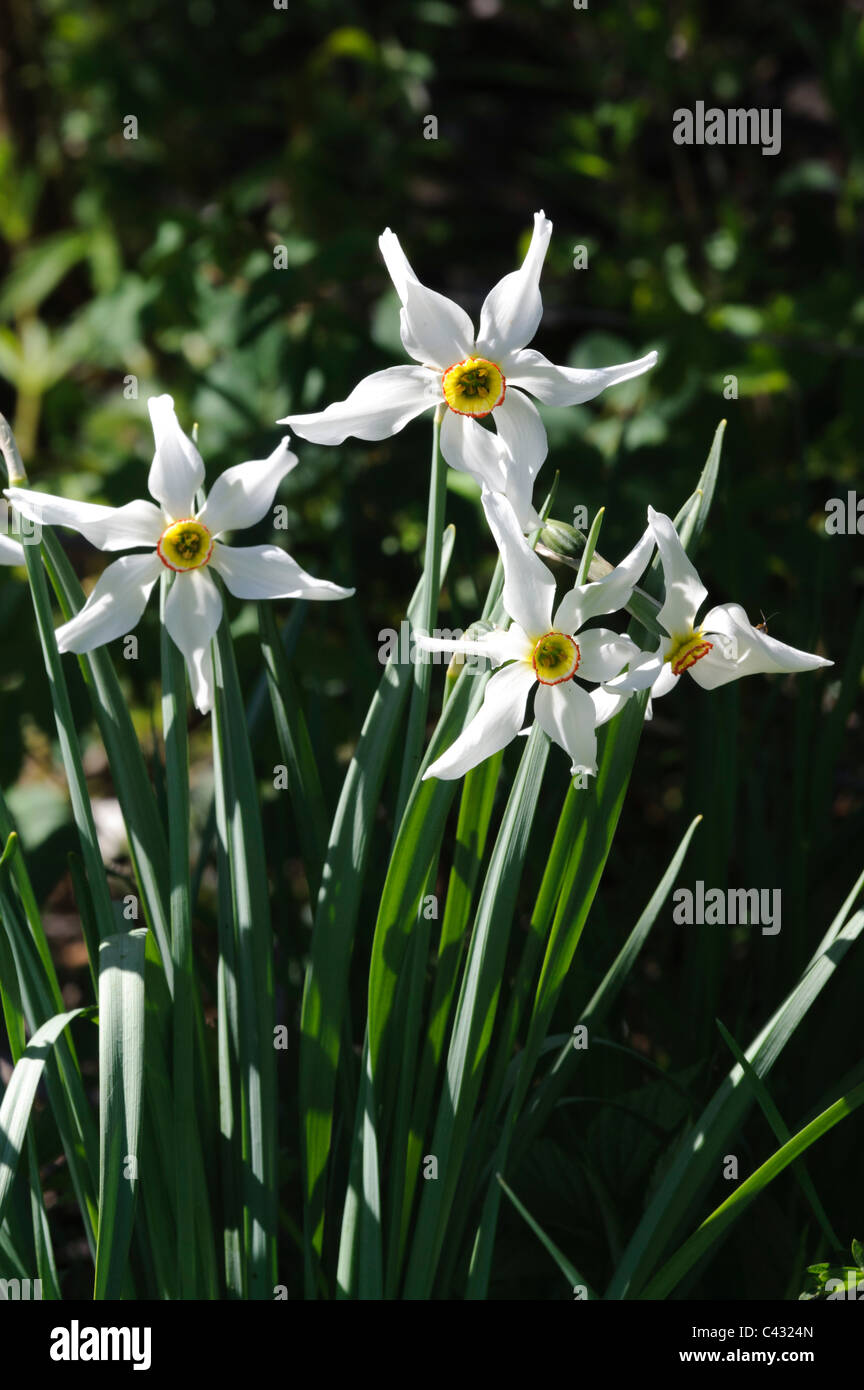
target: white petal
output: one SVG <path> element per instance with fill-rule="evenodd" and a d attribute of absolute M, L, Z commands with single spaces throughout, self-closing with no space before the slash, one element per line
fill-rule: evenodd
<path fill-rule="evenodd" d="M 543 403 L 553 406 L 568 406 L 590 401 L 608 387 L 640 375 L 654 366 L 657 360 L 656 350 L 630 362 L 597 369 L 582 369 L 557 366 L 536 350 L 527 349 L 513 355 L 502 367 L 508 383 L 528 391 Z"/>
<path fill-rule="evenodd" d="M 548 453 L 548 443 L 545 428 L 538 412 L 532 401 L 520 391 L 508 389 L 503 402 L 494 410 L 493 417 L 497 431 L 505 443 L 513 460 L 513 466 L 526 474 L 532 483 Z"/>
<path fill-rule="evenodd" d="M 473 324 L 464 310 L 446 297 L 421 284 L 406 257 L 395 234 L 388 228 L 378 242 L 387 267 L 403 305 L 400 319 L 402 342 L 407 352 L 419 362 L 443 370 L 463 360 L 471 353 L 474 342 Z"/>
<path fill-rule="evenodd" d="M 542 524 L 532 502 L 533 478 L 528 468 L 517 467 L 507 446 L 500 434 L 485 428 L 472 418 L 447 409 L 442 422 L 440 440 L 442 454 L 448 464 L 460 471 L 468 472 L 484 487 L 493 492 L 501 492 L 511 501 L 522 531 L 534 530 Z"/>
<path fill-rule="evenodd" d="M 705 640 L 714 642 L 713 650 L 689 668 L 694 680 L 705 689 L 712 689 L 748 675 L 762 673 L 790 673 L 810 670 L 834 664 L 825 658 L 793 648 L 754 628 L 740 604 L 727 604 L 715 607 L 706 616 L 701 625 Z"/>
<path fill-rule="evenodd" d="M 206 713 L 212 708 L 214 684 L 210 643 L 218 628 L 222 613 L 222 602 L 218 590 L 206 570 L 200 569 L 175 575 L 165 603 L 165 625 L 170 636 L 183 654 L 187 667 L 193 702 L 200 712 Z"/>
<path fill-rule="evenodd" d="M 617 611 L 625 606 L 648 563 L 654 547 L 654 535 L 650 526 L 624 559 L 600 581 L 574 586 L 562 599 L 555 616 L 555 628 L 574 635 L 592 618 Z"/>
<path fill-rule="evenodd" d="M 149 475 L 148 484 L 150 493 L 160 504 L 171 521 L 193 517 L 195 492 L 204 484 L 204 466 L 198 449 L 180 427 L 174 408 L 172 397 L 166 394 L 147 401 L 156 444 L 156 451 Z"/>
<path fill-rule="evenodd" d="M 503 603 L 506 611 L 534 642 L 551 629 L 551 615 L 556 580 L 525 539 L 511 503 L 500 493 L 484 492 L 482 500 L 487 519 L 501 554 L 504 570 Z"/>
<path fill-rule="evenodd" d="M 538 685 L 534 708 L 535 718 L 547 734 L 568 753 L 571 759 L 571 776 L 582 770 L 596 774 L 595 706 L 590 696 L 572 680 L 560 685 L 550 686 Z"/>
<path fill-rule="evenodd" d="M 111 563 L 103 572 L 80 612 L 56 630 L 59 652 L 87 652 L 128 633 L 136 626 L 142 615 L 150 593 L 163 568 L 155 553 L 143 555 L 127 555 Z"/>
<path fill-rule="evenodd" d="M 277 423 L 290 425 L 294 432 L 311 442 L 328 445 L 340 444 L 349 436 L 374 442 L 395 435 L 413 418 L 443 398 L 438 376 L 427 368 L 419 366 L 397 366 L 374 373 L 360 381 L 346 400 L 333 403 L 321 412 L 286 417 Z"/>
<path fill-rule="evenodd" d="M 476 639 L 462 638 L 440 638 L 426 635 L 415 630 L 413 635 L 416 646 L 422 651 L 454 653 L 487 657 L 495 667 L 511 660 L 531 661 L 533 645 L 519 626 L 515 624 L 505 631 L 496 629 Z"/>
<path fill-rule="evenodd" d="M 355 591 L 309 575 L 286 551 L 271 543 L 249 547 L 230 547 L 215 541 L 211 563 L 221 575 L 231 593 L 242 599 L 304 598 L 314 600 L 335 600 L 350 597 Z"/>
<path fill-rule="evenodd" d="M 536 680 L 533 671 L 522 663 L 515 663 L 504 667 L 491 676 L 486 687 L 481 708 L 451 747 L 425 771 L 423 780 L 433 777 L 448 780 L 458 778 L 488 757 L 504 748 L 517 734 L 523 718 L 528 695 Z"/>
<path fill-rule="evenodd" d="M 105 551 L 116 551 L 141 546 L 155 547 L 165 526 L 165 520 L 158 507 L 148 500 L 136 500 L 119 508 L 71 500 L 30 490 L 10 487 L 6 494 L 21 513 L 29 519 L 42 524 L 64 525 L 76 530 L 92 544 Z"/>
<path fill-rule="evenodd" d="M 0 533 L 0 564 L 14 566 L 24 564 L 24 550 L 20 543 Z"/>
<path fill-rule="evenodd" d="M 457 470 L 468 472 L 482 485 L 493 491 L 503 492 L 507 486 L 506 459 L 505 446 L 496 434 L 469 417 L 447 409 L 442 420 L 440 435 L 440 448 L 445 461 Z"/>
<path fill-rule="evenodd" d="M 289 437 L 285 437 L 267 459 L 248 461 L 227 469 L 215 482 L 197 519 L 215 536 L 225 531 L 249 527 L 260 521 L 271 507 L 276 490 L 283 477 L 298 464 L 297 456 L 288 449 Z"/>
<path fill-rule="evenodd" d="M 542 303 L 539 287 L 539 279 L 552 231 L 552 224 L 541 211 L 534 215 L 534 229 L 527 253 L 520 269 L 505 276 L 489 293 L 482 308 L 477 344 L 478 355 L 499 362 L 531 341 L 537 331 L 542 315 Z"/>
<path fill-rule="evenodd" d="M 603 627 L 578 633 L 580 656 L 578 675 L 580 679 L 599 683 L 607 681 L 618 675 L 626 664 L 639 656 L 639 647 L 628 637 Z"/>
<path fill-rule="evenodd" d="M 677 685 L 681 677 L 672 671 L 671 662 L 664 662 L 662 670 L 651 686 L 651 700 L 661 698 L 672 691 Z M 646 713 L 646 718 L 650 717 Z"/>
<path fill-rule="evenodd" d="M 520 529 L 525 533 L 535 531 L 544 523 L 534 507 L 531 495 L 532 491 L 531 484 L 523 474 L 517 470 L 510 473 L 503 493 L 510 503 L 516 516 Z"/>
<path fill-rule="evenodd" d="M 444 370 L 468 357 L 472 352 L 474 334 L 473 325 L 466 312 L 448 298 L 417 283 L 409 283 L 405 305 L 400 314 L 400 328 L 403 345 L 408 353 L 418 362 Z"/>
<path fill-rule="evenodd" d="M 664 640 L 655 652 L 643 652 L 629 664 L 629 672 L 605 682 L 608 689 L 614 692 L 642 690 L 653 686 L 664 669 L 664 652 L 668 643 Z"/>
<path fill-rule="evenodd" d="M 597 686 L 588 693 L 595 710 L 595 728 L 607 722 L 620 712 L 630 697 L 630 692 L 611 692 L 601 686 Z"/>
<path fill-rule="evenodd" d="M 418 278 L 407 258 L 396 235 L 389 227 L 379 238 L 379 247 L 386 266 L 401 301 L 404 306 L 409 283 L 419 283 Z"/>
<path fill-rule="evenodd" d="M 655 535 L 660 553 L 664 576 L 665 596 L 664 603 L 657 616 L 658 623 L 672 636 L 686 635 L 695 623 L 696 616 L 708 593 L 686 553 L 670 518 L 648 506 L 649 522 Z"/>

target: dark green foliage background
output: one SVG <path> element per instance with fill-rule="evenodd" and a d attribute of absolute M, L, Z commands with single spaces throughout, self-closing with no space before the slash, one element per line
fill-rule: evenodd
<path fill-rule="evenodd" d="M 595 366 L 660 349 L 658 369 L 582 408 L 545 412 L 551 448 L 540 486 L 561 472 L 554 514 L 607 505 L 600 550 L 615 560 L 642 529 L 647 502 L 673 514 L 693 488 L 719 418 L 729 419 L 720 486 L 699 562 L 714 601 L 738 600 L 778 638 L 832 656 L 835 669 L 791 681 L 754 679 L 709 697 L 687 681 L 647 727 L 618 839 L 558 1023 L 565 1033 L 641 909 L 691 815 L 705 813 L 683 882 L 783 889 L 783 931 L 773 938 L 745 929 L 657 926 L 607 1035 L 631 1053 L 594 1048 L 579 1074 L 579 1093 L 510 1181 L 534 1215 L 594 1283 L 602 1286 L 682 1119 L 698 1110 L 731 1063 L 713 1021 L 718 1014 L 744 1046 L 798 976 L 861 866 L 864 772 L 860 711 L 864 537 L 825 537 L 825 502 L 860 485 L 864 414 L 864 288 L 860 274 L 864 157 L 862 4 L 597 2 L 578 12 L 565 0 L 351 4 L 263 0 L 8 1 L 0 14 L 0 264 L 0 406 L 15 422 L 33 484 L 116 505 L 143 494 L 151 449 L 145 397 L 169 389 L 187 426 L 196 419 L 209 476 L 276 445 L 277 417 L 342 398 L 362 375 L 402 360 L 395 299 L 376 246 L 382 228 L 395 229 L 422 279 L 478 314 L 484 294 L 524 250 L 534 210 L 543 207 L 556 226 L 543 280 L 545 316 L 535 345 L 556 361 Z M 378 630 L 397 625 L 420 566 L 431 433 L 424 419 L 389 441 L 324 449 L 299 442 L 302 464 L 279 493 L 289 510 L 288 547 L 313 571 L 358 588 L 354 602 L 299 615 L 296 664 L 328 793 L 334 794 L 376 678 Z M 0 583 L 0 779 L 12 787 L 41 896 L 56 890 L 74 834 L 61 812 L 46 830 L 45 787 L 56 786 L 50 710 L 25 584 L 5 570 Z M 784 1174 L 685 1293 L 694 1298 L 798 1296 L 806 1263 L 827 1253 L 792 1175 Z M 791 1129 L 833 1099 L 862 1056 L 860 949 L 805 1022 L 770 1083 Z M 293 820 L 274 798 L 267 805 L 284 1018 L 295 1024 L 308 923 Z M 695 103 L 782 108 L 782 151 L 673 145 L 672 111 Z M 474 494 L 452 476 L 448 507 L 458 533 L 443 622 L 465 625 L 478 613 L 494 553 Z M 861 1232 L 860 1127 L 853 1118 L 819 1144 L 808 1165 L 845 1248 Z M 509 1208 L 502 1222 L 493 1297 L 569 1297 L 544 1251 Z M 121 664 L 143 739 L 158 707 L 158 633 L 154 609 L 140 626 L 140 660 Z M 566 780 L 564 754 L 554 750 L 522 908 L 528 912 Z M 754 1114 L 736 1148 L 743 1176 L 775 1147 L 766 1123 Z M 252 618 L 235 607 L 245 685 L 253 699 L 260 666 Z M 289 1189 L 296 1178 L 292 1052 L 286 1071 L 282 1132 Z M 357 950 L 355 1036 L 362 1033 L 363 971 L 375 908 L 370 899 Z M 81 538 L 65 536 L 79 574 L 95 576 L 104 562 Z M 278 759 L 266 710 L 256 725 L 262 779 Z M 198 719 L 196 767 L 207 780 L 208 730 Z M 206 956 L 210 926 L 206 891 L 197 930 Z M 93 795 L 111 794 L 106 770 L 96 767 Z M 723 399 L 724 377 L 738 377 L 739 399 Z M 576 246 L 588 247 L 589 269 L 572 268 Z M 138 140 L 122 138 L 127 116 L 138 118 Z M 85 697 L 75 682 L 83 732 L 89 738 Z M 655 1061 L 691 1099 L 645 1067 Z M 425 116 L 437 117 L 438 139 L 424 139 Z M 138 400 L 123 397 L 127 376 L 138 377 Z M 274 246 L 286 247 L 287 269 L 274 270 Z M 729 1191 L 718 1173 L 711 1206 Z"/>

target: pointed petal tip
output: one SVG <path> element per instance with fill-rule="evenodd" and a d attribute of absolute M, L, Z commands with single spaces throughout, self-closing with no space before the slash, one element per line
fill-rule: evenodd
<path fill-rule="evenodd" d="M 152 421 L 158 415 L 169 411 L 173 412 L 174 408 L 174 399 L 169 393 L 163 393 L 157 396 L 152 396 L 148 398 L 147 403 L 149 413 Z"/>

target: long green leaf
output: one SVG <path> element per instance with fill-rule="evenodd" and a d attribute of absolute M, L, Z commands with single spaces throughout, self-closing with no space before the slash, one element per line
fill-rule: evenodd
<path fill-rule="evenodd" d="M 16 1172 L 37 1088 L 42 1077 L 49 1052 L 66 1027 L 76 1018 L 93 1015 L 96 1011 L 91 1007 L 72 1010 L 55 1016 L 42 1025 L 34 1034 L 13 1071 L 0 1106 L 0 1222 L 2 1222 Z"/>
<path fill-rule="evenodd" d="M 224 849 L 230 871 L 238 1013 L 244 1243 L 246 1262 L 245 1297 L 256 1300 L 272 1299 L 276 1277 L 276 1183 L 277 1161 L 273 961 L 268 887 L 257 786 L 228 622 L 221 622 L 214 645 L 215 707 L 222 777 L 216 791 L 223 800 L 219 821 L 226 837 Z"/>
<path fill-rule="evenodd" d="M 291 800 L 305 867 L 310 899 L 314 904 L 318 893 L 327 845 L 328 815 L 319 773 L 300 699 L 300 694 L 285 653 L 270 602 L 257 604 L 261 645 L 281 756 L 287 770 Z"/>
<path fill-rule="evenodd" d="M 743 1051 L 721 1021 L 717 1018 L 716 1023 L 723 1038 L 753 1089 L 755 1097 L 776 1138 L 783 1144 L 791 1139 L 792 1135 L 784 1121 L 767 1087 L 751 1066 Z M 841 1245 L 840 1239 L 832 1228 L 826 1212 L 803 1162 L 796 1162 L 793 1167 L 796 1178 L 828 1242 L 830 1248 L 839 1249 Z"/>
<path fill-rule="evenodd" d="M 840 1098 L 790 1139 L 736 1188 L 734 1192 L 707 1217 L 697 1230 L 667 1262 L 639 1296 L 644 1299 L 664 1299 L 678 1285 L 683 1277 L 763 1190 L 791 1164 L 795 1163 L 808 1148 L 838 1123 L 864 1104 L 864 1082 L 847 1095 Z"/>
<path fill-rule="evenodd" d="M 90 889 L 101 937 L 110 935 L 114 927 L 113 911 L 82 763 L 80 746 L 74 723 L 68 692 L 55 637 L 46 581 L 40 556 L 32 545 L 26 545 L 24 553 L 42 651 L 50 688 L 59 743 L 67 779 L 74 818 L 79 835 Z"/>
<path fill-rule="evenodd" d="M 145 919 L 152 930 L 161 956 L 169 993 L 173 987 L 167 888 L 169 877 L 167 845 L 154 794 L 129 709 L 107 649 L 98 648 L 78 658 L 83 678 L 90 695 L 112 773 L 126 828 L 133 867 L 140 892 Z M 47 571 L 65 620 L 78 613 L 84 602 L 84 594 L 57 536 L 49 526 L 43 530 L 42 551 Z"/>
<path fill-rule="evenodd" d="M 304 1195 L 305 1266 L 307 1296 L 314 1297 L 317 1289 L 316 1263 L 323 1245 L 326 1180 L 333 1128 L 333 1108 L 346 1004 L 349 966 L 376 809 L 388 756 L 412 681 L 411 668 L 389 660 L 365 720 L 356 749 L 344 781 L 333 823 L 316 911 L 301 1016 L 300 1100 Z M 441 569 L 443 578 L 452 551 L 453 533 L 449 527 L 443 542 Z M 408 608 L 409 623 L 417 622 L 423 590 L 422 580 Z"/>
<path fill-rule="evenodd" d="M 100 943 L 99 1008 L 100 1172 L 99 1195 L 99 1219 L 94 1294 L 96 1300 L 121 1298 L 124 1284 L 141 1157 L 139 1150 L 143 1087 L 145 1010 L 144 971 L 146 929 L 142 928 L 114 935 Z"/>
<path fill-rule="evenodd" d="M 510 1188 L 499 1173 L 496 1177 L 498 1183 L 514 1207 L 550 1254 L 567 1281 L 572 1291 L 579 1287 L 586 1289 L 586 1301 L 597 1301 L 597 1296 L 575 1268 L 543 1230 Z"/>
<path fill-rule="evenodd" d="M 697 1122 L 692 1126 L 680 1144 L 667 1173 L 638 1226 L 611 1281 L 606 1297 L 614 1300 L 637 1296 L 692 1206 L 717 1169 L 717 1161 L 732 1133 L 739 1129 L 753 1102 L 753 1090 L 746 1082 L 742 1068 L 736 1065 L 725 1079 Z M 858 912 L 845 923 L 838 917 L 802 977 L 747 1050 L 746 1056 L 759 1078 L 765 1077 L 819 994 L 830 980 L 864 927 L 864 912 Z"/>
<path fill-rule="evenodd" d="M 461 1170 L 481 1083 L 495 1017 L 509 933 L 530 832 L 549 751 L 548 736 L 535 724 L 528 739 L 511 792 L 490 862 L 477 911 L 448 1053 L 445 1084 L 430 1151 L 438 1159 L 439 1179 L 425 1184 L 405 1279 L 405 1298 L 427 1299 L 433 1283 Z"/>
<path fill-rule="evenodd" d="M 630 974 L 643 945 L 674 885 L 693 836 L 702 819 L 701 815 L 694 818 L 684 835 L 657 887 L 621 949 L 616 956 L 603 979 L 579 1016 L 579 1022 L 595 1032 L 603 1023 Z M 567 1084 L 572 1070 L 583 1054 L 572 1046 L 572 1038 L 568 1038 L 554 1064 L 537 1089 L 518 1127 L 514 1143 L 514 1153 L 523 1154 L 544 1124 Z"/>
<path fill-rule="evenodd" d="M 59 1132 L 89 1246 L 95 1259 L 97 1213 L 96 1194 L 98 1167 L 97 1136 L 74 1048 L 68 1035 L 60 1035 L 45 1072 L 45 1083 L 49 1101 Z M 56 977 L 46 967 L 35 940 L 41 930 L 28 933 L 20 917 L 18 908 L 7 892 L 4 880 L 8 868 L 5 864 L 0 872 L 0 921 L 7 950 L 3 952 L 3 977 L 7 993 L 14 986 L 15 1000 L 19 1000 L 29 1031 L 34 1034 L 57 1013 L 55 1002 Z M 15 1026 L 20 1038 L 20 1025 L 16 1020 Z"/>

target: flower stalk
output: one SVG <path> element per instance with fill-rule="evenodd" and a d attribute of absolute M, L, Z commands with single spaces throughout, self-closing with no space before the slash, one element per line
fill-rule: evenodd
<path fill-rule="evenodd" d="M 441 561 L 446 491 L 446 467 L 441 456 L 440 439 L 443 410 L 440 406 L 433 417 L 433 437 L 427 515 L 421 613 L 417 627 L 425 634 L 430 634 L 436 625 L 441 579 Z M 405 748 L 395 809 L 394 826 L 398 829 L 421 761 L 431 683 L 432 665 L 426 661 L 418 661 L 413 668 L 413 681 L 405 740 Z"/>

